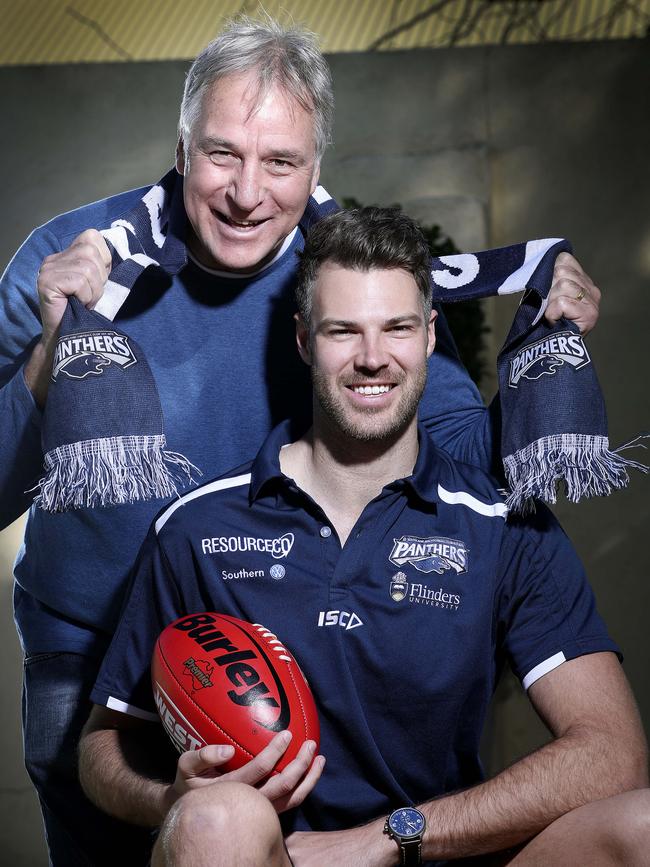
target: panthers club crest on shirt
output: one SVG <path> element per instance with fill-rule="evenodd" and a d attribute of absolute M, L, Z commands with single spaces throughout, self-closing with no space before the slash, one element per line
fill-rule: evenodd
<path fill-rule="evenodd" d="M 466 573 L 468 568 L 469 550 L 463 541 L 444 537 L 425 538 L 416 536 L 407 535 L 393 540 L 393 547 L 389 558 L 391 563 L 399 567 L 409 564 L 420 572 L 442 574 L 451 570 L 459 575 Z"/>

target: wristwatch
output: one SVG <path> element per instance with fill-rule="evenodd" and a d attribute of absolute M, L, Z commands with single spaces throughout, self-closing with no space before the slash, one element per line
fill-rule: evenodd
<path fill-rule="evenodd" d="M 400 852 L 400 867 L 411 867 L 422 864 L 421 853 L 422 838 L 426 825 L 425 816 L 417 809 L 413 807 L 404 807 L 393 811 L 386 820 L 383 832 L 397 842 Z"/>

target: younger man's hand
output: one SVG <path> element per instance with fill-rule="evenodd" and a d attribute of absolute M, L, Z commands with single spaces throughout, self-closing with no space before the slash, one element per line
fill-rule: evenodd
<path fill-rule="evenodd" d="M 271 773 L 286 750 L 291 740 L 291 733 L 286 731 L 280 733 L 255 757 L 242 767 L 225 773 L 219 769 L 232 758 L 234 747 L 227 745 L 209 745 L 197 750 L 183 753 L 178 761 L 176 779 L 168 794 L 168 808 L 187 791 L 204 786 L 217 784 L 221 781 L 239 782 L 253 786 L 266 796 L 278 813 L 299 806 L 314 787 L 320 777 L 325 761 L 323 756 L 315 756 L 316 745 L 314 741 L 306 741 L 301 747 L 296 757 L 278 774 Z"/>

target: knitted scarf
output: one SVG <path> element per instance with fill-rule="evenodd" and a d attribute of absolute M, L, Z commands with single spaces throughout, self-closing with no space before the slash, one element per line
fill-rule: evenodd
<path fill-rule="evenodd" d="M 199 471 L 183 456 L 167 450 L 157 388 L 144 355 L 133 339 L 112 323 L 139 276 L 148 268 L 159 268 L 172 277 L 188 262 L 184 239 L 186 224 L 181 179 L 173 169 L 144 195 L 131 212 L 102 232 L 112 254 L 112 269 L 101 300 L 92 312 L 72 297 L 62 321 L 45 411 L 42 437 L 46 468 L 35 503 L 52 513 L 80 507 L 107 506 L 178 494 L 177 484 L 190 484 Z M 535 497 L 555 503 L 558 482 L 564 482 L 568 499 L 607 494 L 628 484 L 627 468 L 648 469 L 609 450 L 604 403 L 591 358 L 576 326 L 565 320 L 551 327 L 543 319 L 557 254 L 570 248 L 566 240 L 546 239 L 478 253 L 432 258 L 433 300 L 445 303 L 523 291 L 523 299 L 498 360 L 502 426 L 502 457 L 509 487 L 508 508 L 521 512 L 531 508 Z M 299 225 L 302 232 L 339 207 L 321 186 L 311 196 Z"/>

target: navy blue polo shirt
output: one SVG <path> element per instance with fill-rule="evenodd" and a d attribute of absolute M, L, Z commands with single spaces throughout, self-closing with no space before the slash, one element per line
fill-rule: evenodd
<path fill-rule="evenodd" d="M 283 426 L 270 434 L 254 462 L 184 496 L 160 513 L 140 554 L 128 601 L 92 694 L 94 702 L 156 721 L 148 664 L 157 635 L 168 623 L 186 613 L 212 609 L 267 626 L 295 654 L 309 681 L 318 705 L 321 727 L 321 751 L 328 759 L 320 782 L 303 806 L 285 819 L 286 829 L 342 829 L 388 813 L 392 809 L 477 783 L 482 777 L 478 749 L 487 709 L 501 667 L 507 658 L 525 688 L 563 662 L 589 652 L 617 650 L 595 608 L 593 596 L 571 544 L 546 507 L 527 520 L 507 520 L 502 499 L 490 478 L 477 468 L 457 463 L 434 446 L 421 428 L 419 456 L 412 476 L 391 483 L 365 508 L 343 547 L 325 513 L 279 469 L 279 449 L 288 436 Z"/>

